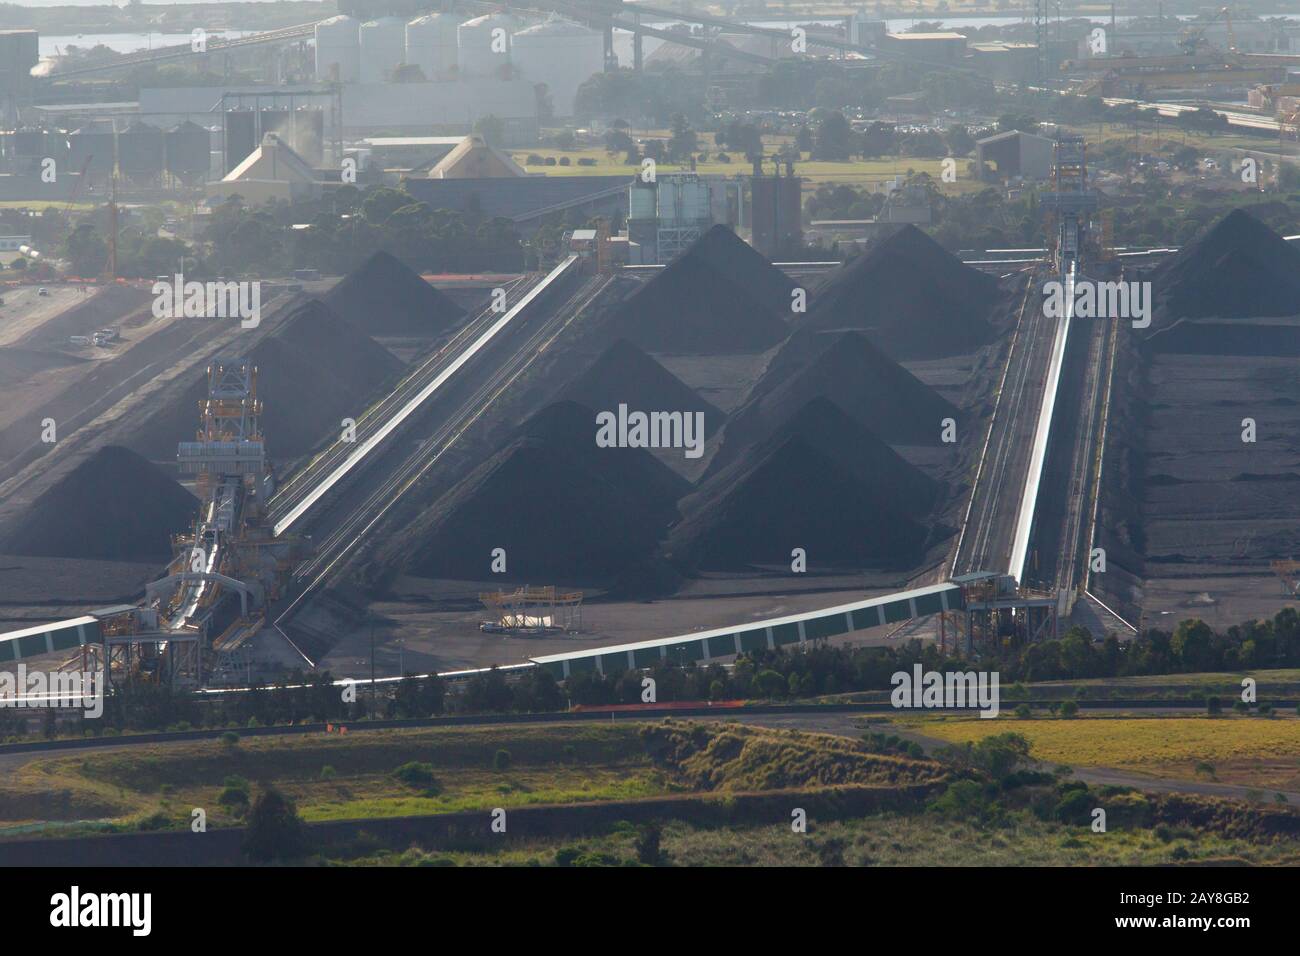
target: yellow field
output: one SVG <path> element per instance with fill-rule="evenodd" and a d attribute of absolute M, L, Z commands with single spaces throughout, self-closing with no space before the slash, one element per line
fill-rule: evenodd
<path fill-rule="evenodd" d="M 1004 716 L 994 720 L 944 717 L 904 717 L 899 722 L 924 735 L 952 742 L 973 742 L 994 734 L 1016 731 L 1030 741 L 1033 758 L 1076 766 L 1128 767 L 1153 769 L 1158 765 L 1203 761 L 1214 763 L 1237 760 L 1300 759 L 1300 721 L 1293 717 L 1077 717 L 1069 720 L 1041 717 L 1024 720 Z"/>
<path fill-rule="evenodd" d="M 927 172 L 943 190 L 958 193 L 981 186 L 965 173 L 968 158 L 958 158 L 958 181 L 954 184 L 941 184 L 942 160 L 902 157 L 897 159 L 858 160 L 847 162 L 800 161 L 796 163 L 795 172 L 804 179 L 806 188 L 828 183 L 862 186 L 882 183 L 897 176 L 905 177 L 910 173 Z M 611 155 L 601 148 L 563 150 L 538 148 L 511 152 L 512 158 L 530 173 L 542 173 L 548 176 L 583 176 L 602 175 L 632 177 L 640 168 L 625 163 L 621 155 Z M 705 175 L 735 176 L 749 174 L 752 169 L 741 154 L 730 154 L 733 160 L 730 164 L 711 161 L 697 164 L 696 172 Z M 571 166 L 524 165 L 527 157 L 534 154 L 542 157 L 569 158 Z M 657 169 L 665 173 L 689 171 L 689 167 L 663 163 Z M 595 159 L 595 165 L 577 166 L 578 158 Z M 772 167 L 769 161 L 763 168 L 770 173 Z M 711 157 L 716 153 L 710 145 L 707 149 Z"/>

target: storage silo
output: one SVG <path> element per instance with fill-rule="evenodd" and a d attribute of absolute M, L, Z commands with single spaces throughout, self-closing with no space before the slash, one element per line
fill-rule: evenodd
<path fill-rule="evenodd" d="M 578 88 L 593 75 L 604 71 L 604 42 L 601 34 L 573 21 L 552 17 L 545 22 L 520 31 L 511 38 L 510 60 L 524 78 L 535 84 L 544 83 L 548 88 L 556 115 L 571 116 Z"/>
<path fill-rule="evenodd" d="M 344 82 L 358 82 L 360 74 L 360 45 L 359 34 L 360 22 L 352 17 L 340 15 L 317 23 L 315 27 L 316 64 L 315 73 L 317 81 Z"/>
<path fill-rule="evenodd" d="M 68 164 L 71 169 L 80 170 L 85 164 L 87 176 L 101 181 L 112 173 L 115 161 L 115 150 L 114 135 L 111 129 L 92 126 L 87 126 L 70 133 L 68 137 L 69 148 Z"/>
<path fill-rule="evenodd" d="M 135 180 L 150 180 L 162 173 L 163 163 L 163 134 L 161 129 L 143 122 L 134 122 L 118 135 L 118 164 L 121 171 L 126 177 Z"/>
<path fill-rule="evenodd" d="M 453 15 L 444 14 L 422 16 L 409 22 L 406 28 L 406 63 L 418 66 L 428 80 L 432 80 L 439 76 L 445 77 L 454 72 L 457 64 L 458 22 Z"/>
<path fill-rule="evenodd" d="M 224 131 L 224 173 L 228 173 L 254 151 L 258 143 L 257 137 L 256 116 L 252 110 L 227 110 L 223 115 Z"/>
<path fill-rule="evenodd" d="M 382 83 L 405 58 L 405 22 L 395 17 L 382 17 L 362 24 L 359 30 L 360 46 L 360 78 L 363 83 Z"/>
<path fill-rule="evenodd" d="M 510 62 L 510 37 L 517 24 L 512 18 L 498 14 L 480 16 L 460 24 L 458 28 L 458 69 L 463 75 L 480 76 L 491 75 Z"/>
<path fill-rule="evenodd" d="M 187 120 L 167 131 L 164 136 L 165 166 L 169 173 L 187 182 L 208 172 L 210 161 L 210 135 L 207 129 Z"/>

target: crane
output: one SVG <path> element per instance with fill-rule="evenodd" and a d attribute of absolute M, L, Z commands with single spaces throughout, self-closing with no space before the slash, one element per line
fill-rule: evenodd
<path fill-rule="evenodd" d="M 88 155 L 83 162 L 79 171 L 77 180 L 74 184 L 69 200 L 64 211 L 65 216 L 69 215 L 81 191 L 82 186 L 85 180 L 86 173 L 90 163 L 93 159 L 93 155 Z"/>

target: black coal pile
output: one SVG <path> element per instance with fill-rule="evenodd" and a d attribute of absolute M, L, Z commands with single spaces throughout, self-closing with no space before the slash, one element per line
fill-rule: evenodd
<path fill-rule="evenodd" d="M 767 440 L 750 450 L 743 459 L 707 478 L 681 505 L 683 519 L 674 527 L 664 548 L 669 558 L 684 571 L 742 571 L 756 566 L 790 564 L 792 549 L 803 548 L 812 567 L 911 567 L 922 555 L 928 531 L 919 518 L 933 501 L 935 486 L 826 399 L 816 399 Z"/>
<path fill-rule="evenodd" d="M 172 557 L 171 535 L 188 529 L 198 510 L 198 500 L 155 465 L 126 448 L 108 445 L 90 456 L 45 491 L 0 536 L 0 552 L 18 555 L 124 561 L 166 561 Z"/>
<path fill-rule="evenodd" d="M 864 253 L 827 275 L 813 289 L 807 327 L 824 330 L 854 329 L 863 331 L 877 347 L 896 359 L 936 358 L 969 353 L 987 343 L 994 333 L 987 317 L 1000 298 L 996 279 L 967 266 L 915 226 L 908 225 L 871 245 Z"/>
<path fill-rule="evenodd" d="M 326 294 L 325 302 L 347 321 L 367 335 L 383 337 L 428 337 L 440 335 L 458 324 L 466 313 L 462 308 L 389 253 L 380 251 L 374 254 Z"/>
<path fill-rule="evenodd" d="M 797 284 L 784 272 L 775 266 L 764 256 L 727 227 L 719 224 L 712 227 L 687 251 L 698 260 L 712 267 L 715 271 L 728 276 L 736 283 L 741 283 L 764 302 L 788 314 L 792 298 L 792 292 Z"/>
<path fill-rule="evenodd" d="M 402 571 L 416 576 L 477 580 L 504 578 L 535 583 L 627 583 L 628 573 L 650 566 L 657 542 L 676 513 L 674 502 L 690 486 L 643 449 L 596 447 L 596 412 L 575 403 L 561 402 L 545 408 L 521 427 L 506 445 L 443 497 L 388 548 L 386 558 L 405 552 Z M 499 547 L 506 551 L 506 574 L 490 574 L 493 550 Z"/>
<path fill-rule="evenodd" d="M 633 295 L 612 318 L 610 334 L 624 338 L 650 352 L 681 354 L 759 353 L 781 342 L 789 332 L 786 320 L 791 314 L 790 289 L 794 287 L 784 275 L 725 227 L 716 226 Z"/>
<path fill-rule="evenodd" d="M 1182 318 L 1234 318 L 1300 315 L 1300 252 L 1245 210 L 1237 208 L 1197 239 L 1154 270 L 1150 277 L 1163 322 Z"/>
<path fill-rule="evenodd" d="M 961 419 L 956 408 L 856 332 L 822 335 L 803 331 L 795 335 L 773 359 L 763 377 L 755 385 L 750 398 L 732 415 L 721 434 L 721 443 L 705 475 L 711 475 L 739 457 L 750 446 L 770 436 L 814 398 L 825 397 L 886 443 L 908 445 L 931 445 L 940 443 L 943 418 Z"/>
<path fill-rule="evenodd" d="M 1231 321 L 1219 321 L 1180 319 L 1160 329 L 1145 340 L 1145 346 L 1153 354 L 1180 354 L 1290 357 L 1300 357 L 1300 324 L 1285 324 L 1281 321 L 1243 323 Z"/>
<path fill-rule="evenodd" d="M 151 305 L 153 298 L 147 287 L 114 284 L 102 289 L 83 302 L 56 315 L 20 339 L 16 344 L 34 347 L 66 347 L 68 337 L 74 335 L 89 335 L 99 328 L 123 324 L 124 318 Z"/>
<path fill-rule="evenodd" d="M 719 427 L 724 416 L 722 412 L 704 399 L 641 349 L 624 339 L 620 339 L 603 352 L 590 366 L 560 392 L 560 399 L 576 402 L 591 409 L 616 411 L 621 403 L 631 410 L 704 413 L 705 434 L 710 435 Z"/>
<path fill-rule="evenodd" d="M 320 300 L 305 299 L 284 316 L 273 332 L 253 346 L 246 357 L 259 367 L 258 391 L 263 403 L 262 428 L 269 455 L 282 461 L 303 455 L 341 431 L 342 418 L 358 418 L 380 386 L 394 378 L 403 366 L 391 353 L 341 319 Z M 130 447 L 156 460 L 174 460 L 177 441 L 192 440 L 199 425 L 199 404 L 207 393 L 206 370 L 196 376 L 181 398 L 153 416 Z"/>
<path fill-rule="evenodd" d="M 14 347 L 2 347 L 0 351 L 0 387 L 16 384 L 27 380 L 41 373 L 78 364 L 83 364 L 88 360 L 51 350 L 33 349 Z"/>

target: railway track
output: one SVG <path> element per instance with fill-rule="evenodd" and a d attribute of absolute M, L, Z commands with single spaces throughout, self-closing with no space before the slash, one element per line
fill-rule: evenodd
<path fill-rule="evenodd" d="M 344 568 L 366 540 L 370 539 L 398 501 L 430 472 L 463 435 L 507 389 L 511 387 L 572 323 L 600 296 L 612 279 L 599 275 L 584 282 L 575 293 L 559 304 L 506 361 L 494 369 L 471 395 L 438 425 L 433 434 L 395 462 L 387 474 L 344 514 L 318 545 L 315 554 L 294 570 L 295 595 L 274 622 L 281 631 L 314 594 Z"/>
<path fill-rule="evenodd" d="M 1027 423 L 1032 422 L 1034 385 L 1041 384 L 1042 354 L 1050 345 L 1049 327 L 1035 296 L 1038 273 L 1034 271 L 1028 276 L 1007 361 L 999 386 L 993 415 L 973 484 L 971 496 L 952 567 L 953 574 L 979 570 L 1006 571 L 1010 557 L 1010 543 L 1005 532 L 1012 522 L 1019 497 L 1009 493 L 1007 486 L 1009 479 L 1017 492 L 1023 485 L 1023 474 L 1018 481 L 1015 474 L 1023 468 L 1026 458 L 1024 435 Z"/>
<path fill-rule="evenodd" d="M 295 472 L 279 487 L 269 503 L 268 515 L 272 524 L 279 524 L 330 474 L 341 466 L 347 458 L 369 439 L 404 406 L 432 381 L 472 342 L 483 334 L 501 315 L 488 307 L 464 325 L 434 353 L 425 358 L 398 383 L 392 391 L 356 417 L 355 442 L 336 441 L 306 465 Z M 507 301 L 517 301 L 541 281 L 541 276 L 522 276 L 505 285 Z"/>

